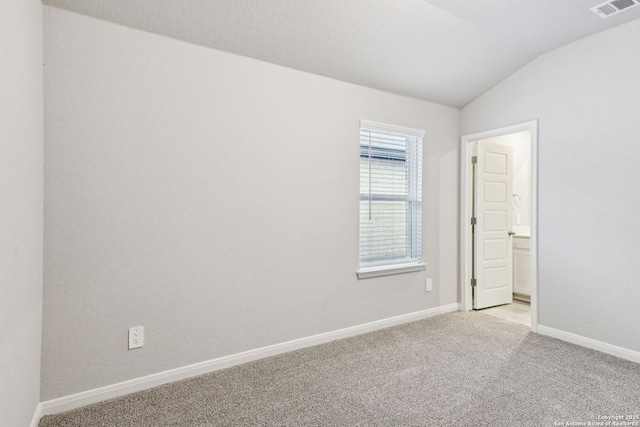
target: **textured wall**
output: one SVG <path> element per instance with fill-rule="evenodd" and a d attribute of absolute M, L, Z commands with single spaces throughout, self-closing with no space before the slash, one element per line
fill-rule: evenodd
<path fill-rule="evenodd" d="M 637 252 L 640 230 L 637 213 L 640 209 L 640 194 L 637 190 L 640 124 L 640 82 L 637 71 L 640 67 L 640 49 L 628 40 L 640 40 L 640 21 L 635 21 L 582 40 L 540 57 L 465 108 L 461 115 L 461 133 L 466 134 L 539 118 L 539 321 L 542 325 L 640 352 L 637 315 L 640 290 L 637 279 L 640 274 Z"/>
<path fill-rule="evenodd" d="M 430 103 L 393 95 L 126 28 L 52 8 L 45 8 L 46 153 L 45 298 L 43 345 L 43 396 L 46 400 L 174 368 L 280 342 L 457 302 L 458 110 Z M 426 129 L 424 169 L 425 214 L 424 232 L 426 271 L 358 281 L 355 275 L 358 253 L 358 193 L 359 163 L 358 130 L 360 118 Z M 146 342 L 142 350 L 126 350 L 127 327 L 145 325 Z M 424 278 L 434 277 L 434 292 L 424 293 Z"/>
<path fill-rule="evenodd" d="M 40 398 L 40 364 L 42 301 L 43 195 L 43 137 L 42 6 L 38 0 L 7 0 L 0 2 L 0 388 L 0 424 L 4 426 L 27 426 L 30 422 Z"/>

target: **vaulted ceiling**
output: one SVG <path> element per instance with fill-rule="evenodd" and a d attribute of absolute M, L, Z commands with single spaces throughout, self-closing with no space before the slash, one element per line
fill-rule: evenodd
<path fill-rule="evenodd" d="M 541 54 L 590 35 L 640 18 L 640 7 L 634 7 L 604 20 L 589 10 L 604 0 L 42 0 L 45 4 L 134 28 L 233 53 L 357 84 L 455 107 L 462 107 Z"/>

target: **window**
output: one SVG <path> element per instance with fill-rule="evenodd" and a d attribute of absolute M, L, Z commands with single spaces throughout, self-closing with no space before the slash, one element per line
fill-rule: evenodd
<path fill-rule="evenodd" d="M 359 242 L 359 264 L 358 277 L 362 278 L 422 269 L 424 265 L 421 260 L 422 250 L 422 145 L 423 131 L 376 123 L 362 120 L 360 126 L 360 211 Z"/>

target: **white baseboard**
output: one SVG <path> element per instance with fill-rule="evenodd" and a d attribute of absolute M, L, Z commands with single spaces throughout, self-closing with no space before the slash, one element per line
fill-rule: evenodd
<path fill-rule="evenodd" d="M 605 343 L 578 335 L 563 331 L 541 325 L 538 325 L 537 332 L 540 334 L 552 337 L 584 347 L 590 348 L 608 354 L 638 363 L 640 363 L 640 352 L 635 351 L 621 347 Z"/>
<path fill-rule="evenodd" d="M 38 427 L 40 419 L 43 414 L 42 413 L 42 405 L 43 404 L 39 403 L 36 408 L 30 424 L 29 426 L 32 427 Z"/>
<path fill-rule="evenodd" d="M 269 346 L 194 364 L 142 377 L 111 385 L 43 402 L 39 406 L 39 415 L 44 416 L 62 412 L 158 386 L 163 384 L 180 380 L 227 368 L 268 357 L 304 348 L 366 333 L 397 325 L 459 310 L 459 303 L 434 308 L 367 323 Z"/>

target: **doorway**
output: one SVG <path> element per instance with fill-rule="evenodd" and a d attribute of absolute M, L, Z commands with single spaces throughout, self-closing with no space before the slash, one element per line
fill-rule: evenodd
<path fill-rule="evenodd" d="M 530 299 L 530 324 L 532 332 L 537 330 L 537 137 L 538 120 L 464 136 L 461 140 L 461 219 L 460 223 L 461 249 L 461 269 L 460 276 L 461 310 L 466 311 L 496 305 L 501 306 L 497 310 L 520 309 L 521 300 Z M 511 179 L 503 185 L 499 182 L 501 172 L 507 170 L 512 174 L 527 174 L 526 179 L 519 175 L 517 185 Z M 512 307 L 503 304 L 510 304 L 513 295 L 516 299 Z M 474 190 L 479 184 L 483 184 L 477 195 Z M 511 163 L 515 159 L 516 168 L 512 170 Z"/>

